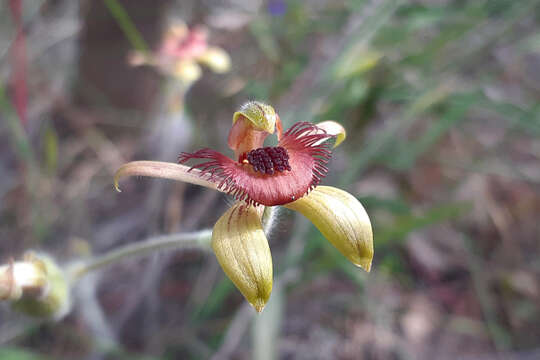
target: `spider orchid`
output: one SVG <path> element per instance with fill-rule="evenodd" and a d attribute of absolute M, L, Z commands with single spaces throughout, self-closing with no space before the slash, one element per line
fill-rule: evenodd
<path fill-rule="evenodd" d="M 326 121 L 317 125 L 305 122 L 296 123 L 284 133 L 279 116 L 271 106 L 258 102 L 249 102 L 233 114 L 233 124 L 228 136 L 228 145 L 234 152 L 234 158 L 230 158 L 216 151 L 207 148 L 191 153 L 182 153 L 179 157 L 179 164 L 149 161 L 136 161 L 125 164 L 115 173 L 114 182 L 117 191 L 119 179 L 126 176 L 149 176 L 183 181 L 208 187 L 232 195 L 237 201 L 215 224 L 212 235 L 212 247 L 222 268 L 248 301 L 260 312 L 268 301 L 272 288 L 273 274 L 271 254 L 261 221 L 264 208 L 279 205 L 299 212 L 306 216 L 337 249 L 351 262 L 369 272 L 373 256 L 373 236 L 369 217 L 360 202 L 352 195 L 340 189 L 319 184 L 328 172 L 327 163 L 331 156 L 332 147 L 329 140 L 335 140 L 334 148 L 346 138 L 345 130 L 336 122 Z M 263 146 L 266 137 L 276 131 L 278 140 L 277 146 Z M 196 163 L 190 167 L 182 164 L 192 161 Z"/>
<path fill-rule="evenodd" d="M 224 73 L 228 71 L 230 67 L 230 59 L 228 54 L 222 48 L 208 45 L 208 30 L 202 26 L 196 26 L 190 29 L 182 21 L 170 26 L 164 35 L 160 45 L 156 51 L 149 54 L 139 51 L 135 51 L 130 54 L 128 60 L 130 64 L 134 66 L 147 65 L 153 66 L 166 75 L 171 75 L 178 79 L 185 84 L 189 85 L 199 79 L 202 74 L 201 68 L 199 64 L 205 65 L 217 73 Z"/>

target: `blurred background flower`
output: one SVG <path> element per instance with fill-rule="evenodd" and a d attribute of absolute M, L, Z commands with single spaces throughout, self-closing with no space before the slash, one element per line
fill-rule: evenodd
<path fill-rule="evenodd" d="M 368 276 L 343 258 L 308 221 L 284 209 L 268 238 L 274 264 L 274 289 L 263 314 L 256 316 L 220 269 L 213 255 L 195 248 L 166 252 L 119 264 L 87 277 L 73 289 L 73 311 L 58 323 L 33 322 L 6 307 L 0 312 L 0 357 L 154 359 L 179 358 L 240 358 L 351 359 L 362 358 L 472 359 L 538 357 L 540 329 L 539 213 L 540 209 L 540 87 L 539 2 L 535 0 L 438 0 L 196 1 L 158 0 L 151 2 L 120 0 L 11 0 L 0 5 L 0 141 L 0 264 L 20 258 L 27 249 L 40 248 L 62 264 L 87 254 L 101 254 L 122 245 L 161 235 L 210 228 L 230 205 L 225 195 L 199 187 L 152 179 L 125 182 L 122 198 L 111 187 L 112 174 L 121 164 L 134 159 L 174 161 L 181 151 L 191 152 L 203 146 L 224 150 L 232 112 L 248 99 L 261 99 L 278 109 L 285 129 L 299 121 L 335 120 L 347 128 L 347 141 L 334 151 L 330 174 L 323 183 L 345 189 L 363 202 L 373 222 L 376 253 Z M 149 66 L 131 66 L 127 60 L 133 51 L 157 55 L 174 19 L 182 19 L 188 32 L 206 26 L 208 47 L 221 47 L 230 57 L 230 70 L 225 73 L 206 72 L 188 87 L 171 74 Z M 191 64 L 205 68 L 199 59 Z"/>
<path fill-rule="evenodd" d="M 198 64 L 204 64 L 217 73 L 223 73 L 228 71 L 230 67 L 230 60 L 229 56 L 222 48 L 209 46 L 207 42 L 208 40 L 208 32 L 206 28 L 202 26 L 197 26 L 190 29 L 182 22 L 176 21 L 176 23 L 169 26 L 163 37 L 161 44 L 155 53 L 148 53 L 144 51 L 135 51 L 131 53 L 128 58 L 129 63 L 134 66 L 149 65 L 164 73 L 164 75 L 174 76 L 187 87 L 200 78 L 202 71 Z"/>

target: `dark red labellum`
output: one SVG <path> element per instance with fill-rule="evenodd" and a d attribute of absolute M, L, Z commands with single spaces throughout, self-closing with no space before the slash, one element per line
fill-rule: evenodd
<path fill-rule="evenodd" d="M 262 174 L 273 175 L 275 171 L 282 172 L 286 170 L 291 171 L 291 168 L 288 161 L 289 157 L 287 150 L 282 147 L 279 146 L 275 147 L 267 147 L 255 149 L 247 153 L 246 158 L 248 162 L 252 165 L 255 172 L 261 172 Z"/>

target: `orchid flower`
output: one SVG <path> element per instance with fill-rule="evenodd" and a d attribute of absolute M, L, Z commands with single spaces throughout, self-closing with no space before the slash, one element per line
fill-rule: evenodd
<path fill-rule="evenodd" d="M 197 26 L 189 29 L 184 23 L 180 22 L 170 26 L 164 35 L 161 43 L 158 49 L 154 52 L 149 54 L 139 51 L 135 51 L 130 54 L 128 60 L 130 64 L 134 66 L 147 65 L 153 66 L 166 75 L 172 75 L 188 86 L 200 78 L 202 71 L 199 64 L 205 65 L 217 73 L 223 73 L 228 71 L 230 67 L 230 59 L 228 54 L 221 48 L 208 45 L 208 30 L 202 26 Z"/>
<path fill-rule="evenodd" d="M 332 149 L 330 140 L 335 140 L 334 147 L 343 141 L 346 135 L 344 128 L 336 122 L 326 121 L 317 125 L 300 121 L 283 133 L 280 117 L 271 106 L 258 102 L 249 102 L 233 114 L 233 124 L 228 136 L 228 145 L 234 152 L 234 159 L 219 152 L 207 148 L 191 153 L 182 153 L 179 157 L 179 164 L 150 161 L 136 161 L 125 164 L 115 173 L 114 182 L 117 191 L 119 179 L 126 176 L 147 176 L 178 180 L 208 187 L 232 195 L 237 202 L 215 223 L 212 235 L 212 247 L 222 268 L 248 301 L 260 312 L 268 301 L 272 287 L 273 275 L 271 254 L 261 220 L 264 208 L 280 205 L 299 212 L 306 216 L 335 247 L 351 262 L 369 272 L 373 256 L 373 238 L 370 220 L 364 208 L 354 196 L 341 189 L 318 185 L 328 172 L 327 163 L 331 156 Z M 263 146 L 267 136 L 277 132 L 278 146 Z M 191 167 L 182 165 L 187 162 L 196 162 Z"/>

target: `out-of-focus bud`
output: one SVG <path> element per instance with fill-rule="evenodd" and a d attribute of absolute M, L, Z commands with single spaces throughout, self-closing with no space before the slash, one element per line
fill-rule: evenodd
<path fill-rule="evenodd" d="M 42 254 L 26 253 L 22 261 L 12 262 L 6 265 L 0 266 L 0 299 L 10 301 L 14 309 L 31 316 L 45 318 L 58 319 L 64 316 L 70 309 L 70 302 L 69 286 L 66 278 L 63 272 L 49 256 Z"/>
<path fill-rule="evenodd" d="M 229 71 L 231 62 L 229 56 L 223 49 L 216 47 L 209 47 L 202 55 L 198 57 L 198 61 L 204 65 L 208 66 L 211 70 L 217 73 L 224 73 Z"/>
<path fill-rule="evenodd" d="M 352 195 L 340 189 L 327 186 L 318 186 L 312 192 L 296 201 L 285 205 L 286 207 L 299 212 L 311 220 L 324 236 L 351 262 L 369 272 L 374 252 L 373 245 L 373 235 L 370 220 L 365 210 L 359 201 Z"/>
<path fill-rule="evenodd" d="M 22 262 L 11 262 L 7 265 L 0 266 L 0 299 L 5 300 L 18 300 L 25 294 L 34 294 L 39 296 L 45 291 L 47 283 L 46 278 L 46 271 L 42 262 L 38 261 L 26 261 Z"/>
<path fill-rule="evenodd" d="M 261 224 L 261 217 L 262 207 L 248 206 L 244 203 L 237 203 L 226 212 L 215 224 L 212 235 L 212 247 L 220 264 L 224 271 L 252 306 L 259 312 L 263 310 L 271 294 L 273 282 L 273 274 L 271 254 L 268 243 Z"/>

